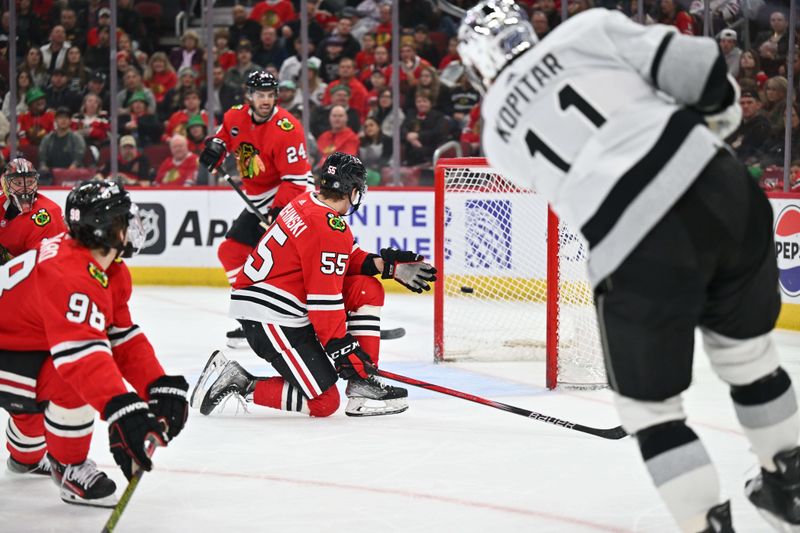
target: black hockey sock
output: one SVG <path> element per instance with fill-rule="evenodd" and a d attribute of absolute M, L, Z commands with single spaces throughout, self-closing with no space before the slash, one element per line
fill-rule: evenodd
<path fill-rule="evenodd" d="M 750 384 L 742 386 L 732 385 L 730 393 L 733 401 L 737 417 L 754 451 L 758 456 L 762 466 L 769 471 L 775 471 L 773 460 L 775 454 L 796 446 L 800 432 L 800 424 L 796 398 L 790 376 L 780 367 L 772 373 Z"/>
<path fill-rule="evenodd" d="M 669 421 L 640 431 L 636 435 L 643 458 L 650 474 L 663 500 L 682 530 L 700 531 L 706 528 L 706 514 L 712 507 L 720 503 L 719 482 L 707 452 L 695 433 L 682 421 Z"/>

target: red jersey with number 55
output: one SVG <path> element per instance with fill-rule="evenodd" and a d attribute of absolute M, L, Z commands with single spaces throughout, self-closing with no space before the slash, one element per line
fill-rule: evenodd
<path fill-rule="evenodd" d="M 54 202 L 39 193 L 29 213 L 21 213 L 6 195 L 0 193 L 0 245 L 7 250 L 13 257 L 38 247 L 42 239 L 53 236 L 66 231 L 61 208 Z"/>
<path fill-rule="evenodd" d="M 360 274 L 362 265 L 369 254 L 355 245 L 353 236 L 344 219 L 333 209 L 325 204 L 311 191 L 297 198 L 282 210 L 276 221 L 269 228 L 249 257 L 234 283 L 231 297 L 230 316 L 237 319 L 244 319 L 293 327 L 301 327 L 311 323 L 321 344 L 325 345 L 330 339 L 343 337 L 346 333 L 346 316 L 342 292 L 344 277 L 349 274 Z"/>
<path fill-rule="evenodd" d="M 224 141 L 228 151 L 235 154 L 245 193 L 255 203 L 259 210 L 265 213 L 272 206 L 284 207 L 299 194 L 309 189 L 313 182 L 305 144 L 305 136 L 302 125 L 288 111 L 276 106 L 270 119 L 262 123 L 257 123 L 252 119 L 250 107 L 246 105 L 237 105 L 227 111 L 217 132 L 214 136 Z"/>
<path fill-rule="evenodd" d="M 0 268 L 0 342 L 0 351 L 50 351 L 56 369 L 85 401 L 101 412 L 112 397 L 128 392 L 123 378 L 134 387 L 142 398 L 147 399 L 147 386 L 164 373 L 147 338 L 131 320 L 128 303 L 131 293 L 131 277 L 126 265 L 120 261 L 114 263 L 104 272 L 87 249 L 65 234 L 43 241 L 40 249 L 27 252 L 13 259 Z"/>

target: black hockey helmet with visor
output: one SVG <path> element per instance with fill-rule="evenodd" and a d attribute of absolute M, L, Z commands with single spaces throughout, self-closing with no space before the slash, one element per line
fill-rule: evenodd
<path fill-rule="evenodd" d="M 31 162 L 24 158 L 15 158 L 8 163 L 5 168 L 2 177 L 2 190 L 5 195 L 21 213 L 28 213 L 32 208 L 38 193 L 38 186 L 39 174 Z"/>
<path fill-rule="evenodd" d="M 321 168 L 319 184 L 321 190 L 325 190 L 339 192 L 349 199 L 352 206 L 352 211 L 346 214 L 351 214 L 358 210 L 367 192 L 366 175 L 366 170 L 361 160 L 354 156 L 340 152 L 334 152 L 326 158 Z M 353 195 L 353 191 L 357 192 Z"/>
<path fill-rule="evenodd" d="M 132 257 L 144 246 L 145 232 L 136 204 L 132 203 L 129 193 L 119 183 L 109 180 L 91 180 L 82 182 L 72 189 L 67 198 L 65 206 L 65 218 L 70 235 L 86 247 L 91 248 L 116 249 L 121 257 Z"/>

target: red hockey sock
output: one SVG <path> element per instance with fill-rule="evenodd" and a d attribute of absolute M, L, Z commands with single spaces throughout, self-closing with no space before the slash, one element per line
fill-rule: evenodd
<path fill-rule="evenodd" d="M 281 410 L 305 413 L 315 417 L 325 417 L 335 413 L 338 408 L 340 399 L 337 387 L 334 385 L 329 388 L 321 395 L 313 399 L 306 398 L 301 391 L 279 376 L 262 380 L 257 383 L 254 391 L 253 400 L 255 404 Z"/>
<path fill-rule="evenodd" d="M 253 251 L 250 246 L 240 243 L 231 239 L 225 239 L 220 245 L 217 252 L 218 257 L 225 270 L 229 283 L 233 284 L 237 276 L 241 270 L 248 256 Z"/>
<path fill-rule="evenodd" d="M 12 414 L 9 419 L 6 432 L 7 440 L 6 446 L 12 458 L 18 462 L 26 464 L 35 464 L 39 462 L 46 452 L 46 446 L 44 430 L 44 418 L 42 414 Z"/>

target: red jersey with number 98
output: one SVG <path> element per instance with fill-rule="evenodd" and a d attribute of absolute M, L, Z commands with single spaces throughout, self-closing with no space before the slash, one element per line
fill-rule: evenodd
<path fill-rule="evenodd" d="M 270 119 L 262 123 L 257 123 L 252 119 L 249 105 L 236 105 L 226 112 L 222 123 L 214 136 L 224 141 L 228 151 L 235 154 L 245 193 L 264 214 L 272 205 L 281 207 L 286 205 L 299 194 L 308 190 L 313 181 L 305 144 L 305 134 L 302 126 L 295 117 L 285 110 L 276 106 Z"/>
<path fill-rule="evenodd" d="M 38 250 L 29 251 L 13 259 L 0 268 L 0 355 L 4 351 L 50 351 L 55 367 L 62 376 L 88 403 L 101 412 L 112 397 L 127 392 L 123 376 L 145 400 L 148 385 L 164 373 L 148 340 L 131 319 L 128 303 L 131 293 L 131 278 L 127 266 L 121 261 L 114 262 L 105 272 L 95 260 L 90 251 L 64 233 L 49 239 L 45 239 Z"/>
<path fill-rule="evenodd" d="M 360 274 L 362 265 L 369 254 L 356 246 L 351 230 L 339 213 L 319 200 L 315 193 L 308 192 L 298 197 L 282 210 L 276 221 L 272 224 L 248 258 L 234 283 L 231 297 L 230 316 L 237 319 L 244 319 L 293 327 L 301 327 L 311 323 L 321 344 L 325 345 L 330 339 L 343 337 L 346 333 L 346 316 L 342 292 L 344 277 L 350 274 Z"/>

